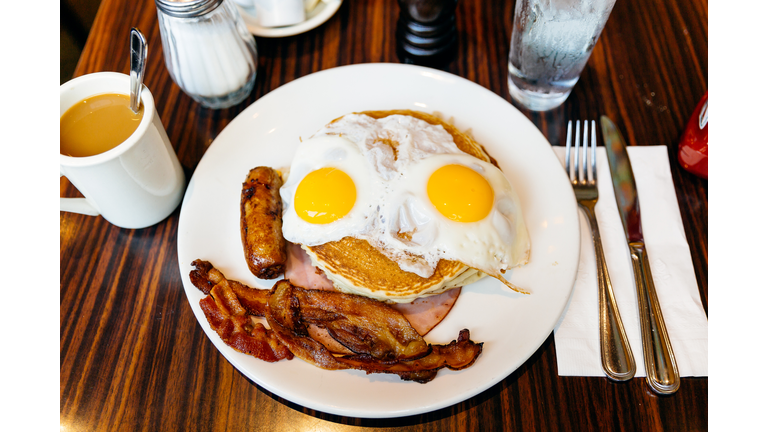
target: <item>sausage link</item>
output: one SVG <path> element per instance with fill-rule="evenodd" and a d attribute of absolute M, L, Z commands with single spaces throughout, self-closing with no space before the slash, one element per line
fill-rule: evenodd
<path fill-rule="evenodd" d="M 263 279 L 274 279 L 284 272 L 287 256 L 285 240 L 282 233 L 282 202 L 278 191 L 282 185 L 282 179 L 279 172 L 269 167 L 256 167 L 251 170 L 242 186 L 241 197 L 241 215 L 240 222 L 242 242 L 246 261 L 251 272 L 257 277 Z"/>

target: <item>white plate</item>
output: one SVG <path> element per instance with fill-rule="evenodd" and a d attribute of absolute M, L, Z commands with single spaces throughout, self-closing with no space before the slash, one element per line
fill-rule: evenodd
<path fill-rule="evenodd" d="M 247 8 L 240 5 L 236 5 L 250 33 L 257 36 L 274 38 L 291 36 L 305 32 L 315 28 L 327 21 L 341 6 L 342 0 L 335 0 L 330 2 L 320 1 L 313 10 L 307 13 L 306 20 L 298 24 L 287 26 L 270 28 L 260 26 L 257 21 L 255 8 Z"/>
<path fill-rule="evenodd" d="M 344 416 L 382 418 L 418 414 L 453 405 L 486 390 L 512 373 L 536 351 L 553 329 L 565 307 L 575 280 L 579 250 L 579 227 L 576 202 L 565 172 L 545 138 L 523 115 L 502 98 L 473 82 L 438 70 L 398 64 L 362 64 L 326 70 L 297 79 L 265 95 L 237 116 L 218 136 L 204 155 L 191 179 L 182 205 L 178 236 L 178 254 L 184 287 L 193 311 L 210 340 L 229 361 L 247 377 L 274 394 L 311 409 Z M 190 263 L 197 258 L 210 261 L 228 277 L 255 287 L 271 288 L 274 281 L 257 280 L 249 271 L 243 256 L 239 228 L 239 205 L 241 185 L 250 169 L 256 166 L 288 167 L 301 137 L 305 139 L 333 119 L 356 110 L 410 109 L 442 113 L 445 118 L 453 118 L 460 130 L 470 130 L 495 158 L 519 193 L 532 242 L 531 263 L 507 273 L 510 281 L 533 292 L 528 296 L 517 294 L 490 277 L 466 287 L 449 316 L 425 338 L 432 343 L 447 343 L 456 338 L 460 330 L 468 327 L 473 341 L 484 342 L 483 351 L 473 367 L 460 371 L 441 370 L 432 382 L 425 384 L 401 381 L 397 376 L 350 371 L 324 371 L 298 359 L 270 364 L 228 348 L 210 327 L 198 304 L 203 294 L 189 282 Z"/>

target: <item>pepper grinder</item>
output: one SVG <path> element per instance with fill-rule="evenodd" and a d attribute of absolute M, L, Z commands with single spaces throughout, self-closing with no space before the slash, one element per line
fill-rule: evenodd
<path fill-rule="evenodd" d="M 396 30 L 396 44 L 397 54 L 401 61 L 405 63 L 440 68 L 445 66 L 455 57 L 458 40 L 455 19 L 455 10 L 458 0 L 398 0 L 400 12 Z"/>

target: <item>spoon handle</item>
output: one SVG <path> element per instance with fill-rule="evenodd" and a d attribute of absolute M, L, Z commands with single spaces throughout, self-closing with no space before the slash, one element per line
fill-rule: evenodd
<path fill-rule="evenodd" d="M 141 31 L 136 28 L 132 28 L 130 34 L 130 53 L 131 57 L 130 62 L 130 105 L 133 112 L 137 113 L 139 109 L 140 101 L 139 97 L 141 90 L 145 68 L 147 55 L 146 44 L 146 40 Z"/>

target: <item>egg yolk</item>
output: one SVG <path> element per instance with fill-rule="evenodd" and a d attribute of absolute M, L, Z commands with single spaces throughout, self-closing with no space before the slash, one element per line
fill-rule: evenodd
<path fill-rule="evenodd" d="M 297 188 L 294 200 L 294 207 L 297 214 L 301 219 L 314 224 L 326 224 L 344 217 L 352 208 L 356 200 L 356 188 L 352 179 L 344 172 L 336 168 L 326 167 L 314 171 L 306 175 Z"/>
<path fill-rule="evenodd" d="M 428 180 L 427 187 L 427 193 L 430 200 L 439 212 L 451 220 L 461 222 L 476 222 L 486 217 L 492 209 L 494 198 L 494 192 L 487 180 L 480 174 L 470 168 L 460 165 L 446 165 L 435 171 Z"/>

